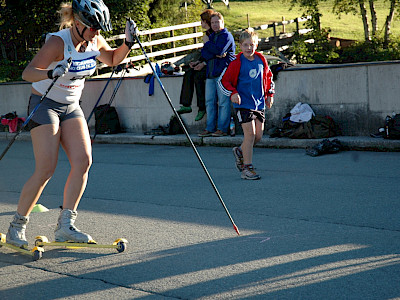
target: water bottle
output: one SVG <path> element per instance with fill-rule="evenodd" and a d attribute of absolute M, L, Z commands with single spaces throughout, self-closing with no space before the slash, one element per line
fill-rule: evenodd
<path fill-rule="evenodd" d="M 235 122 L 233 117 L 231 117 L 230 126 L 230 136 L 233 136 L 231 137 L 235 136 Z"/>
<path fill-rule="evenodd" d="M 391 120 L 391 117 L 389 116 L 387 116 L 385 120 L 385 129 L 386 137 L 389 138 L 389 124 Z"/>

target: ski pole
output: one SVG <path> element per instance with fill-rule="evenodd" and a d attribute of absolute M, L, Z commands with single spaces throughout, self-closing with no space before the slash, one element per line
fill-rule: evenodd
<path fill-rule="evenodd" d="M 229 212 L 215 184 L 194 144 L 180 116 L 177 112 L 173 105 L 171 100 L 162 83 L 157 73 L 151 63 L 150 59 L 149 59 L 145 50 L 142 45 L 137 33 L 136 31 L 134 35 L 140 47 L 140 48 L 144 55 L 152 70 L 153 74 L 157 80 L 170 106 L 174 113 L 190 144 L 200 163 L 210 182 L 224 209 L 232 224 L 234 229 L 239 236 L 240 234 L 239 230 Z M 132 25 L 137 28 L 135 22 L 131 18 L 127 18 Z"/>
<path fill-rule="evenodd" d="M 98 105 L 103 95 L 115 72 L 119 72 L 118 71 L 119 66 L 116 68 L 114 68 L 111 74 L 111 75 L 107 81 L 105 86 L 102 91 L 100 95 L 91 112 L 87 120 L 87 122 L 88 124 L 90 120 L 94 113 L 94 112 Z"/>
<path fill-rule="evenodd" d="M 112 103 L 125 75 L 128 70 L 129 64 L 125 64 L 127 65 L 122 69 L 122 72 L 120 78 L 119 78 L 116 86 L 113 91 L 113 93 L 105 110 L 104 110 L 102 115 L 100 119 L 99 120 L 100 125 L 102 121 L 102 119 L 106 114 L 110 107 Z M 95 129 L 95 133 L 92 139 L 92 144 L 97 135 L 97 131 Z"/>
<path fill-rule="evenodd" d="M 51 83 L 45 92 L 40 99 L 39 103 L 37 104 L 21 126 L 19 130 L 14 136 L 5 149 L 0 156 L 0 160 L 4 157 L 7 152 L 15 141 L 16 139 L 26 126 L 33 116 L 41 104 L 44 99 L 47 95 L 57 80 L 58 80 L 59 76 L 58 76 L 53 79 Z M 72 61 L 72 60 L 71 56 L 68 60 L 68 65 L 70 65 Z"/>

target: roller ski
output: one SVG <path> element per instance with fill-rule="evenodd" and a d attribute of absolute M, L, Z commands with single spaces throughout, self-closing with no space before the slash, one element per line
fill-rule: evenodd
<path fill-rule="evenodd" d="M 24 255 L 31 256 L 34 261 L 39 260 L 42 256 L 44 250 L 41 246 L 36 246 L 31 250 L 25 247 L 19 247 L 15 245 L 6 242 L 6 235 L 2 233 L 0 233 L 0 247 L 5 247 L 13 250 Z"/>
<path fill-rule="evenodd" d="M 22 216 L 18 213 L 16 213 L 13 218 L 12 222 L 11 222 L 8 230 L 7 235 L 0 233 L 0 247 L 4 246 L 18 252 L 22 254 L 31 256 L 35 261 L 40 259 L 42 256 L 43 251 L 44 251 L 42 247 L 38 246 L 35 247 L 31 250 L 28 249 L 28 243 L 26 239 L 25 234 L 26 226 L 29 221 L 29 216 Z"/>
<path fill-rule="evenodd" d="M 82 232 L 76 228 L 74 224 L 77 216 L 77 212 L 69 209 L 63 209 L 60 214 L 55 232 L 55 241 L 51 242 L 44 236 L 37 236 L 35 240 L 35 245 L 39 247 L 55 247 L 78 248 L 114 248 L 119 252 L 123 252 L 126 248 L 127 240 L 123 239 L 117 239 L 113 244 L 109 245 L 101 245 L 96 243 L 90 235 Z"/>
<path fill-rule="evenodd" d="M 42 248 L 49 247 L 63 247 L 68 249 L 91 248 L 105 248 L 116 249 L 120 253 L 126 250 L 126 244 L 128 243 L 126 239 L 121 238 L 116 240 L 111 244 L 98 244 L 93 240 L 89 240 L 88 242 L 82 243 L 72 241 L 56 242 L 58 241 L 49 242 L 46 236 L 37 236 L 35 240 L 35 245 Z"/>

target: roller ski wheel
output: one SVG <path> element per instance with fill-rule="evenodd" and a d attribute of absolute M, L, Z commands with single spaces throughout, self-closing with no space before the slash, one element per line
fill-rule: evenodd
<path fill-rule="evenodd" d="M 42 258 L 43 252 L 43 250 L 39 250 L 37 249 L 33 251 L 33 260 L 36 261 Z M 37 248 L 36 246 L 35 248 Z"/>
<path fill-rule="evenodd" d="M 126 247 L 127 241 L 128 240 L 122 239 L 117 239 L 113 244 L 113 245 L 117 245 L 117 248 L 116 248 L 119 253 L 124 252 L 126 250 L 127 246 Z"/>
<path fill-rule="evenodd" d="M 38 246 L 44 243 L 48 243 L 48 241 L 47 237 L 43 236 L 37 236 L 35 239 L 35 246 Z"/>
<path fill-rule="evenodd" d="M 24 255 L 31 256 L 34 261 L 36 261 L 42 258 L 42 253 L 43 255 L 44 250 L 43 248 L 39 246 L 35 246 L 32 250 L 26 249 L 28 248 L 23 248 L 15 246 L 16 245 L 8 244 L 6 241 L 6 235 L 2 233 L 0 233 L 0 248 L 4 246 L 5 247 L 13 250 Z"/>
<path fill-rule="evenodd" d="M 60 242 L 52 241 L 54 242 L 49 242 L 46 236 L 37 236 L 35 240 L 35 245 L 39 247 L 63 247 L 72 249 L 87 248 L 111 248 L 115 249 L 120 253 L 126 250 L 126 244 L 128 243 L 126 239 L 118 239 L 114 241 L 112 245 L 108 244 L 97 244 L 95 240 L 91 240 L 87 243 L 79 243 L 71 241 Z"/>

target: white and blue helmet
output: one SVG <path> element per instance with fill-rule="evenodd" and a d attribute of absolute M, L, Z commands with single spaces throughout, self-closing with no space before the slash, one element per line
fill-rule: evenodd
<path fill-rule="evenodd" d="M 78 16 L 79 20 L 87 26 L 93 28 L 97 29 L 101 29 L 104 31 L 109 31 L 113 29 L 111 24 L 109 10 L 102 0 L 73 0 L 72 5 L 73 12 Z"/>

